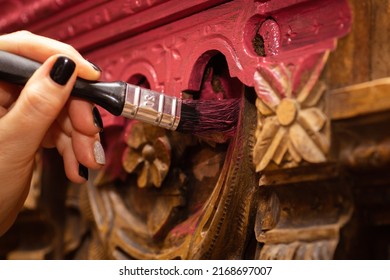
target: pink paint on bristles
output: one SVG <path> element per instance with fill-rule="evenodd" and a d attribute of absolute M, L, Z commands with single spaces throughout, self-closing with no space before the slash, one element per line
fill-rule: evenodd
<path fill-rule="evenodd" d="M 225 139 L 233 136 L 238 122 L 240 99 L 207 100 L 198 100 L 186 99 L 182 100 L 181 117 L 179 124 L 176 131 L 187 133 L 202 137 L 219 139 L 223 138 Z"/>

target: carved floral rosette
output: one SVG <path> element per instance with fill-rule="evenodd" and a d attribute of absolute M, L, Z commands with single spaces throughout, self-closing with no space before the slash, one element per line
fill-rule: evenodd
<path fill-rule="evenodd" d="M 298 64 L 288 66 L 284 63 L 261 66 L 254 75 L 255 87 L 258 98 L 256 102 L 258 113 L 258 126 L 256 132 L 256 142 L 254 150 L 254 163 L 258 172 L 264 170 L 272 164 L 278 166 L 285 165 L 290 167 L 299 165 L 303 161 L 310 163 L 325 163 L 330 144 L 329 121 L 324 111 L 325 107 L 324 100 L 325 87 L 323 83 L 317 81 L 328 56 L 327 51 L 325 54 L 315 55 Z M 297 66 L 304 69 L 305 73 L 296 74 Z"/>

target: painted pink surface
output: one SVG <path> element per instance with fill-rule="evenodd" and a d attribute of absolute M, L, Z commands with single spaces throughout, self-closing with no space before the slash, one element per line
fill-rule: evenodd
<path fill-rule="evenodd" d="M 258 69 L 267 69 L 281 63 L 288 65 L 295 82 L 294 88 L 298 87 L 302 76 L 313 70 L 319 55 L 335 47 L 337 39 L 347 34 L 351 27 L 351 12 L 346 0 L 195 0 L 191 1 L 173 0 L 148 0 L 82 1 L 68 0 L 60 1 L 38 0 L 23 1 L 0 1 L 3 11 L 0 21 L 0 32 L 8 32 L 20 29 L 24 29 L 69 43 L 82 52 L 85 56 L 103 69 L 103 80 L 122 80 L 143 85 L 170 95 L 182 96 L 183 91 L 197 94 L 202 99 L 216 99 L 238 97 L 241 93 L 238 89 L 241 83 L 249 87 L 253 86 Z M 114 127 L 118 133 L 127 122 L 121 118 L 114 117 L 102 111 L 105 128 Z M 226 61 L 227 65 L 221 65 L 221 60 L 212 60 L 222 55 Z M 213 75 L 219 71 L 217 80 L 213 80 Z M 216 87 L 224 90 L 218 92 Z"/>
<path fill-rule="evenodd" d="M 181 1 L 177 0 L 119 1 L 58 1 L 39 0 L 35 1 L 0 1 L 4 11 L 0 24 L 0 31 L 5 32 L 24 28 L 40 34 L 67 42 L 85 53 L 89 59 L 98 64 L 104 71 L 103 80 L 129 80 L 140 75 L 146 78 L 151 88 L 178 96 L 185 90 L 199 91 L 206 64 L 217 52 L 223 54 L 227 61 L 230 76 L 236 77 L 247 86 L 253 86 L 253 76 L 259 66 L 269 63 L 281 62 L 297 64 L 308 56 L 334 48 L 336 39 L 344 35 L 350 30 L 351 14 L 346 0 L 261 0 L 236 0 L 232 1 L 210 0 Z"/>
<path fill-rule="evenodd" d="M 169 94 L 179 95 L 184 90 L 199 90 L 205 66 L 211 57 L 217 52 L 222 53 L 226 58 L 231 76 L 236 77 L 247 86 L 253 86 L 253 76 L 259 65 L 277 62 L 281 62 L 297 64 L 301 60 L 312 54 L 332 49 L 335 45 L 335 39 L 344 35 L 349 31 L 351 15 L 346 1 L 331 0 L 315 1 L 289 1 L 302 3 L 280 9 L 276 2 L 284 4 L 288 1 L 270 1 L 263 3 L 246 0 L 239 0 L 226 3 L 193 15 L 153 29 L 109 45 L 88 53 L 88 57 L 99 64 L 106 72 L 105 79 L 120 79 L 129 80 L 133 76 L 139 74 L 146 77 L 151 87 Z M 265 57 L 257 55 L 254 45 L 254 39 L 257 33 L 263 38 L 270 39 L 264 42 L 265 52 Z M 271 20 L 275 24 L 268 24 Z"/>
<path fill-rule="evenodd" d="M 43 0 L 0 1 L 3 13 L 0 22 L 0 32 L 7 32 L 20 29 L 25 29 L 69 43 L 103 69 L 102 80 L 123 80 L 141 85 L 176 96 L 182 96 L 182 92 L 191 93 L 202 99 L 218 99 L 240 97 L 242 85 L 253 87 L 260 73 L 275 82 L 270 86 L 283 98 L 285 94 L 283 81 L 292 80 L 291 97 L 296 97 L 303 83 L 310 88 L 318 79 L 320 72 L 319 66 L 324 53 L 334 49 L 337 39 L 347 34 L 351 27 L 351 13 L 347 0 L 193 0 L 113 0 L 82 1 L 70 0 L 55 1 Z M 104 180 L 110 181 L 127 176 L 120 160 L 126 147 L 126 129 L 132 122 L 119 117 L 114 117 L 101 110 L 105 126 L 103 141 L 107 157 L 107 163 L 104 168 Z M 176 239 L 193 232 L 202 213 L 194 211 L 187 221 L 174 228 L 172 234 Z M 277 105 L 279 101 L 266 91 L 257 90 L 257 97 L 266 104 Z M 291 75 L 291 79 L 280 77 Z M 280 71 L 273 71 L 278 66 Z"/>

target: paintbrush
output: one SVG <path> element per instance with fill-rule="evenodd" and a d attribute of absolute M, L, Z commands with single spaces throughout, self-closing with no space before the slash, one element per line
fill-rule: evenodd
<path fill-rule="evenodd" d="M 113 82 L 95 82 L 77 78 L 75 85 L 70 95 L 92 102 L 100 106 L 115 116 L 122 116 L 148 123 L 167 129 L 185 133 L 190 133 L 194 135 L 207 137 L 214 133 L 221 135 L 225 138 L 232 135 L 235 129 L 238 117 L 239 103 L 239 99 L 207 100 L 182 99 L 144 88 L 121 81 Z M 33 60 L 10 53 L 4 51 L 0 51 L 0 79 L 12 83 L 20 85 L 24 85 L 41 64 Z"/>

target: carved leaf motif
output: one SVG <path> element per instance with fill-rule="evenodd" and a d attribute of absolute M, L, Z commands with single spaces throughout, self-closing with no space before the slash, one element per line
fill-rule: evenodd
<path fill-rule="evenodd" d="M 320 75 L 329 55 L 329 51 L 323 54 L 318 60 L 317 58 L 317 62 L 314 67 L 311 71 L 311 73 L 304 86 L 297 96 L 297 100 L 301 103 L 303 104 L 308 98 L 311 94 L 314 87 L 317 82 Z"/>
<path fill-rule="evenodd" d="M 138 177 L 137 182 L 138 187 L 142 188 L 146 187 L 150 185 L 150 164 L 149 162 L 145 161 L 141 171 Z"/>
<path fill-rule="evenodd" d="M 292 81 L 291 72 L 285 64 L 276 64 L 272 65 L 267 65 L 260 67 L 255 75 L 259 75 L 268 83 L 275 93 L 280 99 L 285 98 L 290 98 L 292 94 Z"/>
<path fill-rule="evenodd" d="M 263 170 L 269 163 L 273 158 L 275 154 L 275 153 L 279 146 L 286 133 L 286 129 L 280 126 L 277 132 L 274 136 L 274 137 L 269 140 L 271 141 L 268 141 L 269 145 L 265 151 L 265 152 L 262 157 L 260 163 L 256 166 L 256 170 L 257 172 Z"/>
<path fill-rule="evenodd" d="M 326 116 L 319 110 L 317 108 L 313 108 L 313 109 L 317 109 L 317 113 L 312 110 L 309 114 L 309 116 L 302 114 L 302 113 L 310 110 L 306 110 L 302 111 L 297 120 L 297 121 L 307 133 L 313 141 L 323 152 L 323 153 L 327 153 L 329 149 L 330 144 L 325 134 L 321 132 L 321 131 L 327 120 L 326 121 Z M 321 122 L 321 119 L 325 117 L 324 122 L 321 127 L 322 120 Z M 316 120 L 318 117 L 320 120 Z M 314 115 L 310 115 L 312 112 L 313 114 Z M 318 131 L 315 129 L 319 129 Z"/>
<path fill-rule="evenodd" d="M 167 172 L 167 169 L 157 169 L 159 168 L 155 165 L 161 162 L 157 160 L 156 160 L 150 165 L 149 169 L 151 178 L 151 182 L 154 186 L 159 187 L 161 186 L 163 179 L 165 176 Z"/>
<path fill-rule="evenodd" d="M 154 125 L 137 122 L 143 127 L 143 134 L 146 139 L 147 142 L 152 142 L 156 141 L 157 138 L 161 137 L 165 137 L 166 133 L 166 130 Z M 168 141 L 167 142 L 169 145 Z"/>
<path fill-rule="evenodd" d="M 167 137 L 158 137 L 155 141 L 153 147 L 154 145 L 155 152 L 157 156 L 158 154 L 158 158 L 162 165 L 163 164 L 164 164 L 168 166 L 170 165 L 171 157 L 171 146 L 169 142 Z"/>
<path fill-rule="evenodd" d="M 262 101 L 264 104 L 268 106 L 271 110 L 275 111 L 275 110 L 277 106 L 280 102 L 280 98 L 279 97 L 274 90 L 271 85 L 264 77 L 259 71 L 256 71 L 254 75 L 254 84 L 256 92 L 258 96 Z"/>
<path fill-rule="evenodd" d="M 254 162 L 256 165 L 256 170 L 262 170 L 263 166 L 269 164 L 269 159 L 263 160 L 263 158 L 271 144 L 273 138 L 276 134 L 279 128 L 275 115 L 271 117 L 265 118 L 261 130 L 256 132 L 256 136 L 257 140 L 254 149 Z"/>
<path fill-rule="evenodd" d="M 256 107 L 258 111 L 259 111 L 262 116 L 269 116 L 275 113 L 274 112 L 274 111 L 267 106 L 266 104 L 261 101 L 259 100 L 261 99 L 256 99 Z"/>
<path fill-rule="evenodd" d="M 323 162 L 327 159 L 320 149 L 313 141 L 306 132 L 299 124 L 295 123 L 290 128 L 289 132 L 291 141 L 294 146 L 299 153 L 302 158 L 309 162 L 314 163 L 318 163 Z"/>
<path fill-rule="evenodd" d="M 135 172 L 136 168 L 143 162 L 143 159 L 139 153 L 132 149 L 128 148 L 127 148 L 124 153 L 123 164 L 124 170 L 125 168 L 126 172 L 131 173 Z"/>
<path fill-rule="evenodd" d="M 285 133 L 283 137 L 283 140 L 282 138 L 279 145 L 277 148 L 273 157 L 273 161 L 278 165 L 280 165 L 285 155 L 288 150 L 288 145 L 289 141 L 288 137 L 288 133 Z"/>
<path fill-rule="evenodd" d="M 301 156 L 294 146 L 291 141 L 288 141 L 288 145 L 287 143 L 289 154 L 292 158 L 294 162 L 298 163 L 302 161 L 302 157 Z"/>
<path fill-rule="evenodd" d="M 301 103 L 301 106 L 304 108 L 309 108 L 317 105 L 318 104 L 326 89 L 326 85 L 323 82 L 319 81 L 314 87 L 312 90 L 312 91 L 308 97 Z"/>
<path fill-rule="evenodd" d="M 144 128 L 142 124 L 138 122 L 132 122 L 128 127 L 126 131 L 125 137 L 127 138 L 127 145 L 132 148 L 137 149 L 147 141 L 144 131 Z"/>
<path fill-rule="evenodd" d="M 166 38 L 164 42 L 162 44 L 160 43 L 151 48 L 153 52 L 155 52 L 159 53 L 158 57 L 157 64 L 161 63 L 164 59 L 167 59 L 167 63 L 170 63 L 170 59 L 172 58 L 179 61 L 182 59 L 181 55 L 179 50 L 182 45 L 185 44 L 186 40 L 185 38 Z"/>
<path fill-rule="evenodd" d="M 172 57 L 176 60 L 181 60 L 181 56 L 178 50 L 174 49 L 172 51 Z"/>
<path fill-rule="evenodd" d="M 155 159 L 152 166 L 151 167 L 152 175 L 152 179 L 154 186 L 159 187 L 161 187 L 162 183 L 166 176 L 169 170 L 169 165 L 165 163 L 158 159 Z"/>
<path fill-rule="evenodd" d="M 316 132 L 318 132 L 323 128 L 327 121 L 327 118 L 323 112 L 317 108 L 313 107 L 314 108 L 309 108 L 300 112 L 300 118 L 304 120 L 308 125 L 310 129 Z"/>

